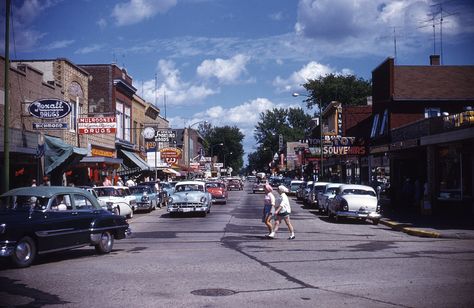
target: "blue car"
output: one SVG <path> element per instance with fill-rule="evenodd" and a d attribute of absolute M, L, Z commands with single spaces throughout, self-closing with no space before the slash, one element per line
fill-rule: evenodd
<path fill-rule="evenodd" d="M 137 186 L 133 186 L 129 188 L 132 194 L 136 199 L 136 206 L 135 211 L 142 211 L 151 212 L 161 205 L 160 204 L 159 196 L 153 188 L 147 185 L 139 185 Z"/>

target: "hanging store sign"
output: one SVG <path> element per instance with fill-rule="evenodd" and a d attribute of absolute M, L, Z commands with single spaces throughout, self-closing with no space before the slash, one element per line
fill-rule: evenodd
<path fill-rule="evenodd" d="M 68 126 L 67 123 L 55 122 L 51 122 L 49 123 L 32 123 L 33 125 L 33 129 L 43 129 L 48 130 L 63 129 L 67 129 Z"/>
<path fill-rule="evenodd" d="M 174 131 L 170 130 L 157 130 L 155 135 L 154 138 L 155 142 L 168 142 L 172 139 L 174 139 L 176 138 L 176 134 Z"/>
<path fill-rule="evenodd" d="M 111 134 L 116 132 L 116 117 L 88 117 L 86 118 L 78 118 L 78 134 Z"/>
<path fill-rule="evenodd" d="M 62 118 L 66 116 L 71 112 L 72 108 L 70 103 L 57 99 L 40 99 L 42 100 L 37 100 L 31 103 L 28 107 L 28 112 L 34 117 L 41 119 L 58 119 Z"/>
<path fill-rule="evenodd" d="M 162 160 L 169 164 L 170 165 L 176 165 L 178 161 L 181 157 L 182 153 L 181 149 L 175 148 L 165 148 L 160 150 Z"/>

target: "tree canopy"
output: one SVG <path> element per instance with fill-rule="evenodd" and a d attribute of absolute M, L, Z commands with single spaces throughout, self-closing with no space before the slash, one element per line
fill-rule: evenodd
<path fill-rule="evenodd" d="M 260 114 L 260 119 L 255 128 L 254 136 L 257 142 L 258 146 L 255 152 L 248 155 L 249 169 L 258 171 L 268 169 L 268 165 L 272 160 L 274 154 L 284 150 L 279 148 L 279 139 L 281 134 L 284 143 L 302 140 L 309 131 L 308 123 L 310 122 L 311 116 L 305 113 L 303 109 L 299 108 L 290 108 L 286 109 L 280 108 L 275 108 Z"/>
<path fill-rule="evenodd" d="M 338 101 L 345 105 L 364 105 L 368 96 L 371 96 L 371 81 L 364 80 L 363 78 L 358 78 L 353 75 L 348 75 L 344 76 L 340 75 L 329 74 L 329 75 L 310 80 L 302 86 L 310 93 L 310 97 L 304 101 L 307 103 L 308 108 L 311 108 L 316 105 L 316 106 L 321 102 L 323 110 L 331 101 Z"/>
<path fill-rule="evenodd" d="M 225 167 L 232 167 L 233 171 L 238 173 L 243 166 L 243 156 L 244 152 L 242 143 L 244 136 L 237 126 L 233 126 L 213 127 L 209 124 L 207 124 L 199 127 L 199 131 L 204 138 L 204 141 L 207 155 L 217 156 L 217 161 L 225 163 Z"/>

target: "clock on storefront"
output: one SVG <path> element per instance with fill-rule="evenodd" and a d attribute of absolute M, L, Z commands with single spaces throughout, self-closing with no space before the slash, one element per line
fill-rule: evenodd
<path fill-rule="evenodd" d="M 155 131 L 153 127 L 146 127 L 143 131 L 142 133 L 145 139 L 153 139 L 155 136 Z"/>

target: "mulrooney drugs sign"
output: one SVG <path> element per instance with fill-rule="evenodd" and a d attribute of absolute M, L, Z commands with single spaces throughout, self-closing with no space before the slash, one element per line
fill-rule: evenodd
<path fill-rule="evenodd" d="M 111 134 L 116 132 L 116 117 L 89 117 L 87 118 L 78 118 L 78 130 L 79 134 Z"/>

